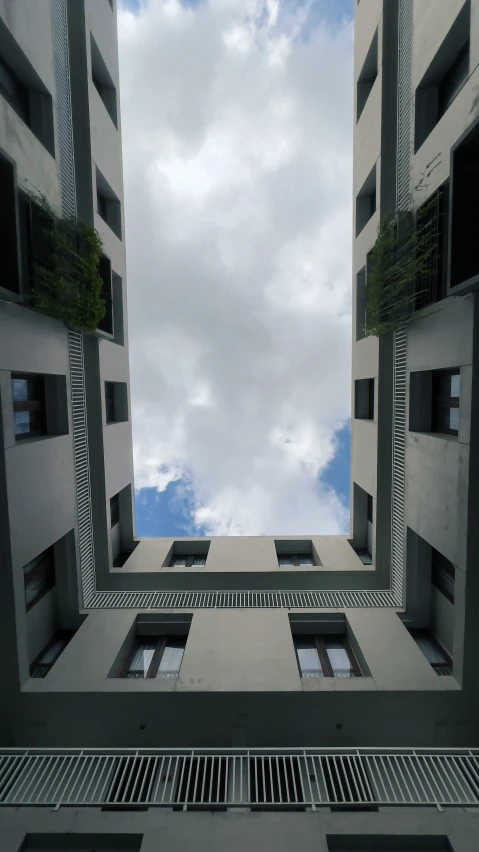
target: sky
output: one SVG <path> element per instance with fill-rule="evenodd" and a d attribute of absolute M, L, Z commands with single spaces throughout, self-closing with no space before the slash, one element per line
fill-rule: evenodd
<path fill-rule="evenodd" d="M 129 334 L 137 536 L 345 534 L 349 528 L 349 442 L 350 426 L 352 154 L 352 0 L 122 0 L 118 14 L 125 199 Z"/>

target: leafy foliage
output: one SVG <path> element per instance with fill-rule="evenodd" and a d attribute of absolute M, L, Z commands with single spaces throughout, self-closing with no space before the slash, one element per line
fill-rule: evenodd
<path fill-rule="evenodd" d="M 27 197 L 29 202 L 36 207 L 37 220 L 47 247 L 47 259 L 34 260 L 30 298 L 32 308 L 64 323 L 69 326 L 94 334 L 106 311 L 106 304 L 102 294 L 103 283 L 99 273 L 99 267 L 103 246 L 101 238 L 94 227 L 78 219 L 61 219 L 55 215 L 44 195 L 28 192 Z"/>
<path fill-rule="evenodd" d="M 435 214 L 436 200 L 434 196 L 421 209 L 413 222 L 412 213 L 395 211 L 383 217 L 378 225 L 377 240 L 368 258 L 366 300 L 366 335 L 385 336 L 404 327 L 409 322 L 416 319 L 420 296 L 427 291 L 427 286 L 431 271 L 431 262 L 437 250 L 438 232 L 438 222 Z"/>

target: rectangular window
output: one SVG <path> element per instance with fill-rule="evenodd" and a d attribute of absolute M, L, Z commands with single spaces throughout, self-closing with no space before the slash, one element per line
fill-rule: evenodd
<path fill-rule="evenodd" d="M 122 241 L 122 221 L 121 204 L 117 196 L 100 171 L 96 168 L 97 211 L 99 215 L 106 223 L 117 237 Z"/>
<path fill-rule="evenodd" d="M 469 75 L 470 44 L 468 40 L 457 56 L 439 84 L 438 91 L 438 118 L 442 117 L 450 106 L 467 80 Z"/>
<path fill-rule="evenodd" d="M 186 636 L 161 636 L 145 637 L 137 637 L 120 672 L 119 677 L 133 679 L 143 678 L 172 679 L 177 678 L 181 665 L 186 644 Z"/>
<path fill-rule="evenodd" d="M 114 310 L 113 305 L 112 276 L 111 263 L 109 259 L 106 255 L 102 255 L 98 270 L 102 283 L 101 297 L 105 300 L 105 314 L 98 324 L 98 330 L 102 331 L 107 334 L 113 337 L 114 333 Z"/>
<path fill-rule="evenodd" d="M 362 548 L 355 548 L 355 551 L 361 561 L 365 565 L 372 565 L 372 556 L 369 550 Z"/>
<path fill-rule="evenodd" d="M 278 563 L 280 567 L 294 566 L 297 567 L 304 565 L 310 566 L 314 566 L 313 556 L 308 554 L 300 554 L 290 554 L 278 555 Z"/>
<path fill-rule="evenodd" d="M 106 422 L 108 424 L 115 422 L 116 419 L 115 414 L 115 388 L 113 382 L 105 382 L 105 400 Z"/>
<path fill-rule="evenodd" d="M 119 521 L 119 498 L 118 494 L 113 496 L 110 500 L 110 515 L 111 527 L 115 526 Z"/>
<path fill-rule="evenodd" d="M 55 575 L 54 554 L 53 547 L 50 547 L 32 560 L 23 567 L 26 611 L 29 612 L 55 585 Z"/>
<path fill-rule="evenodd" d="M 460 369 L 454 370 L 437 370 L 432 372 L 432 431 L 445 434 L 458 435 L 459 425 L 460 372 Z"/>
<path fill-rule="evenodd" d="M 418 646 L 438 676 L 452 675 L 452 660 L 435 638 L 428 630 L 419 630 L 415 629 L 409 631 Z"/>
<path fill-rule="evenodd" d="M 443 268 L 445 260 L 445 221 L 446 209 L 444 188 L 440 188 L 417 210 L 417 228 L 419 237 L 418 258 L 421 262 L 422 270 L 416 281 L 416 310 L 420 310 L 428 305 L 436 303 L 446 296 L 445 283 L 443 279 Z"/>
<path fill-rule="evenodd" d="M 376 30 L 361 70 L 357 83 L 357 96 L 356 100 L 357 108 L 357 122 L 359 120 L 370 94 L 377 76 L 378 70 L 378 31 Z"/>
<path fill-rule="evenodd" d="M 2 271 L 0 286 L 18 294 L 20 290 L 17 215 L 17 190 L 14 164 L 0 154 L 0 231 L 2 238 L 0 242 L 0 267 Z"/>
<path fill-rule="evenodd" d="M 0 93 L 25 123 L 30 126 L 30 102 L 28 89 L 13 70 L 1 56 L 0 58 Z"/>
<path fill-rule="evenodd" d="M 455 577 L 455 572 L 454 565 L 440 553 L 432 547 L 431 559 L 432 567 L 431 577 L 433 585 L 454 605 Z"/>
<path fill-rule="evenodd" d="M 91 34 L 91 59 L 92 81 L 115 127 L 117 127 L 117 99 L 116 90 L 109 72 L 97 44 Z"/>
<path fill-rule="evenodd" d="M 188 554 L 190 555 L 173 556 L 171 563 L 171 567 L 204 567 L 206 564 L 206 555 L 196 555 Z"/>
<path fill-rule="evenodd" d="M 63 651 L 70 641 L 74 634 L 73 632 L 65 631 L 61 631 L 50 641 L 30 667 L 30 676 L 33 678 L 45 678 Z"/>
<path fill-rule="evenodd" d="M 36 374 L 18 374 L 12 373 L 12 393 L 14 416 L 15 439 L 19 440 L 47 434 L 44 376 Z"/>
<path fill-rule="evenodd" d="M 294 643 L 301 676 L 306 678 L 317 677 L 328 677 L 349 678 L 362 676 L 360 668 L 355 658 L 349 643 L 345 635 L 336 635 L 294 636 Z"/>
<path fill-rule="evenodd" d="M 479 205 L 469 205 L 468 200 L 471 196 L 476 197 L 479 191 L 479 123 L 475 121 L 467 134 L 452 150 L 451 193 L 452 197 L 451 214 L 450 279 L 450 289 L 463 285 L 462 289 L 476 286 L 479 279 L 479 252 L 477 248 L 477 235 L 479 231 Z"/>
<path fill-rule="evenodd" d="M 373 498 L 372 496 L 368 494 L 367 497 L 367 518 L 368 522 L 372 523 L 373 521 Z"/>
<path fill-rule="evenodd" d="M 356 238 L 360 234 L 368 222 L 374 214 L 376 209 L 376 166 L 375 164 L 360 190 L 356 198 Z"/>
<path fill-rule="evenodd" d="M 366 379 L 355 380 L 355 418 L 358 419 L 374 420 L 374 378 Z"/>

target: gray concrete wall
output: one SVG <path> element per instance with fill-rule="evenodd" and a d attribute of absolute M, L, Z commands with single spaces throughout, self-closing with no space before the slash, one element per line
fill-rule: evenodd
<path fill-rule="evenodd" d="M 108 834 L 141 837 L 141 852 L 157 852 L 160 843 L 167 851 L 216 852 L 229 848 L 239 852 L 262 852 L 265 848 L 285 852 L 298 846 L 306 852 L 329 852 L 328 838 L 372 837 L 377 841 L 373 848 L 379 850 L 385 837 L 404 838 L 404 849 L 418 850 L 412 843 L 413 838 L 429 836 L 438 840 L 438 852 L 447 847 L 439 845 L 448 837 L 452 852 L 476 852 L 479 829 L 479 815 L 467 809 L 449 809 L 439 813 L 434 808 L 424 809 L 401 808 L 382 810 L 378 813 L 330 813 L 328 809 L 307 813 L 262 812 L 253 813 L 238 811 L 172 813 L 166 810 L 154 809 L 139 813 L 103 812 L 93 809 L 62 808 L 58 813 L 39 808 L 5 809 L 0 813 L 3 852 L 18 852 L 26 834 L 39 835 L 77 835 L 83 833 L 102 836 L 104 845 Z M 91 849 L 91 842 L 84 848 Z"/>

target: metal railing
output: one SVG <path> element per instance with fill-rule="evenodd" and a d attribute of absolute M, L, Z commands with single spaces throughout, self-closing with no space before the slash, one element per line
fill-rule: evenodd
<path fill-rule="evenodd" d="M 237 590 L 233 591 L 223 590 L 202 591 L 198 590 L 175 591 L 127 592 L 93 592 L 85 604 L 88 608 L 181 609 L 223 608 L 330 608 L 334 609 L 355 608 L 393 607 L 402 606 L 390 591 L 369 591 L 365 590 L 335 591 L 304 590 L 266 591 Z"/>
<path fill-rule="evenodd" d="M 325 806 L 348 809 L 373 808 L 384 806 L 479 806 L 479 749 L 293 749 L 83 749 L 0 749 L 0 806 L 96 807 L 109 808 L 136 807 L 167 807 L 181 810 L 204 808 L 250 807 L 260 809 L 314 809 Z"/>

